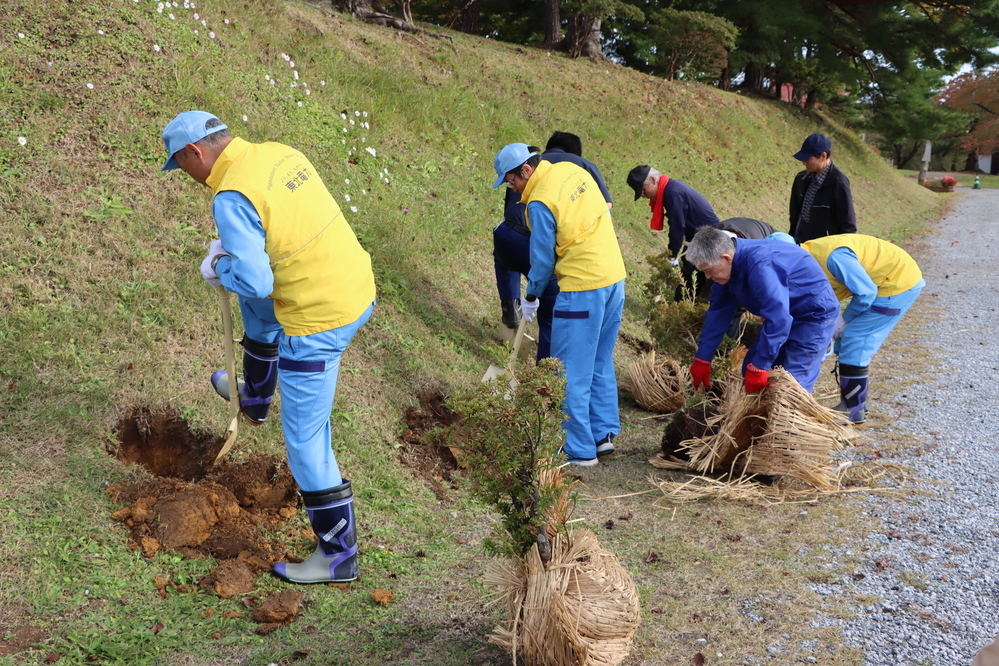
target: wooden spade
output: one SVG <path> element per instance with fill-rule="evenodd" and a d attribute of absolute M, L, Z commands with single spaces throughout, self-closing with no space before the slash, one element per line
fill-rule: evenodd
<path fill-rule="evenodd" d="M 501 367 L 491 364 L 487 369 L 481 381 L 486 382 L 502 377 L 509 377 L 512 386 L 516 386 L 516 380 L 512 373 L 512 367 L 514 362 L 518 358 L 525 335 L 526 323 L 526 319 L 522 317 L 513 339 L 512 348 L 507 365 L 505 367 Z"/>
<path fill-rule="evenodd" d="M 238 424 L 240 408 L 233 335 L 232 315 L 229 295 L 221 285 L 217 289 L 220 301 L 224 331 L 224 344 L 226 360 L 229 392 L 230 418 L 223 445 L 216 457 L 213 464 L 217 464 L 231 449 L 236 439 L 238 432 Z"/>

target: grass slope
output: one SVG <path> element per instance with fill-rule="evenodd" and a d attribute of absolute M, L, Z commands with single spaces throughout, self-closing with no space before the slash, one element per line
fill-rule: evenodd
<path fill-rule="evenodd" d="M 0 664 L 37 663 L 52 653 L 61 663 L 266 664 L 301 650 L 300 663 L 506 663 L 498 651 L 483 644 L 496 611 L 483 608 L 475 580 L 483 564 L 475 544 L 489 528 L 489 514 L 459 493 L 445 506 L 397 460 L 399 422 L 421 386 L 449 391 L 474 383 L 503 350 L 492 335 L 498 318 L 489 231 L 501 218 L 491 159 L 506 142 L 543 143 L 556 128 L 578 133 L 617 199 L 613 213 L 630 275 L 626 331 L 642 336 L 643 257 L 662 249 L 664 240 L 647 230 L 648 209 L 624 185 L 627 170 L 644 162 L 696 186 L 722 215 L 756 217 L 786 228 L 786 199 L 798 164 L 790 158 L 804 136 L 818 130 L 832 135 L 837 163 L 851 177 L 861 230 L 901 241 L 918 230 L 942 199 L 894 173 L 847 129 L 785 106 L 450 32 L 448 41 L 365 25 L 303 2 L 247 3 L 227 0 L 165 5 L 150 0 L 15 0 L 0 6 L 0 640 L 14 646 L 41 640 L 38 650 L 0 657 Z M 358 489 L 364 578 L 350 593 L 305 589 L 308 601 L 302 619 L 269 637 L 256 637 L 247 622 L 223 617 L 240 604 L 195 594 L 159 599 L 153 577 L 192 582 L 211 567 L 164 553 L 148 560 L 126 549 L 104 489 L 119 481 L 135 481 L 141 474 L 109 457 L 117 422 L 136 407 L 175 407 L 193 427 L 222 434 L 226 407 L 207 387 L 206 377 L 222 360 L 215 296 L 196 270 L 213 232 L 208 193 L 178 172 L 160 173 L 162 127 L 177 111 L 208 109 L 227 121 L 236 134 L 253 141 L 278 140 L 303 149 L 342 205 L 365 247 L 372 253 L 379 286 L 378 312 L 345 356 L 334 420 L 336 453 Z M 686 627 L 692 591 L 671 595 L 671 606 L 659 601 L 670 568 L 637 575 L 648 615 L 631 663 L 670 663 L 667 651 L 699 647 Z M 647 489 L 645 459 L 657 449 L 656 426 L 629 411 L 625 420 L 635 433 L 619 467 L 595 479 L 594 497 Z M 628 543 L 612 540 L 628 567 L 642 566 L 641 544 L 654 537 L 689 552 L 695 546 L 672 537 L 698 522 L 699 511 L 680 508 L 668 522 L 654 522 L 646 499 L 610 502 L 606 511 L 632 510 L 651 522 Z M 745 555 L 768 570 L 727 591 L 731 614 L 703 614 L 724 627 L 747 599 L 786 611 L 804 589 L 783 597 L 772 587 L 789 574 L 770 568 L 771 556 Z M 697 553 L 677 552 L 675 586 L 698 586 L 698 571 L 721 577 L 729 566 L 699 532 Z M 277 421 L 242 435 L 236 450 L 282 453 Z M 387 608 L 373 606 L 366 593 L 377 587 L 394 587 L 401 602 Z M 760 545 L 782 562 L 794 560 L 797 545 Z M 762 638 L 739 634 L 734 654 L 763 648 Z M 724 518 L 745 526 L 758 519 L 742 508 Z M 261 593 L 283 588 L 262 576 Z M 818 636 L 834 653 L 836 636 Z"/>

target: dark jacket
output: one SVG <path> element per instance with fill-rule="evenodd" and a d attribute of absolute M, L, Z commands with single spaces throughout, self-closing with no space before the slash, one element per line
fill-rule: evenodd
<path fill-rule="evenodd" d="M 716 228 L 731 232 L 744 239 L 763 239 L 777 231 L 768 223 L 750 218 L 741 217 L 725 219 L 714 225 Z"/>
<path fill-rule="evenodd" d="M 712 207 L 705 197 L 685 182 L 671 178 L 664 189 L 662 205 L 669 225 L 668 248 L 671 256 L 675 256 L 685 240 L 690 241 L 701 226 L 718 224 L 719 220 Z"/>
<path fill-rule="evenodd" d="M 812 179 L 805 170 L 798 173 L 793 182 L 789 212 L 790 227 L 789 234 L 799 243 L 825 236 L 848 233 L 857 233 L 856 219 L 849 179 L 832 163 L 827 176 L 815 196 L 808 223 L 799 229 L 798 224 L 805 193 Z"/>

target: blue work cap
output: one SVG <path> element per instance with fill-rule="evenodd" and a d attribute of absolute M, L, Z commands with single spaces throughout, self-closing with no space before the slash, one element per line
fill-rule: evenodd
<path fill-rule="evenodd" d="M 161 170 L 168 170 L 180 168 L 173 156 L 188 144 L 197 142 L 210 134 L 229 128 L 224 124 L 205 129 L 209 120 L 219 120 L 215 115 L 202 111 L 188 111 L 179 114 L 167 124 L 162 135 L 165 146 L 168 153 L 168 157 Z"/>
<path fill-rule="evenodd" d="M 498 176 L 493 188 L 497 188 L 503 184 L 506 174 L 524 164 L 531 157 L 538 154 L 535 152 L 531 152 L 527 144 L 521 143 L 514 143 L 506 146 L 499 151 L 494 161 L 494 166 Z"/>

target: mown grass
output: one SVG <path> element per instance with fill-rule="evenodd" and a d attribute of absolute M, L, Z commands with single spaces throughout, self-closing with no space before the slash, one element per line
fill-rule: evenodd
<path fill-rule="evenodd" d="M 510 141 L 541 143 L 557 128 L 583 136 L 585 155 L 599 165 L 615 197 L 614 217 L 631 278 L 624 331 L 646 338 L 638 287 L 645 279 L 644 258 L 665 244 L 647 229 L 648 209 L 623 184 L 635 164 L 648 163 L 699 188 L 723 216 L 752 216 L 786 229 L 786 200 L 801 138 L 819 129 L 834 137 L 837 162 L 852 179 L 861 230 L 901 241 L 918 234 L 944 198 L 899 177 L 847 129 L 826 118 L 696 85 L 658 80 L 617 67 L 452 33 L 453 42 L 376 28 L 303 3 L 255 4 L 216 0 L 160 10 L 148 0 L 91 4 L 58 0 L 15 0 L 0 7 L 6 32 L 0 44 L 0 214 L 0 381 L 0 559 L 0 651 L 29 626 L 45 636 L 32 651 L 0 656 L 0 664 L 40 663 L 51 653 L 63 663 L 180 664 L 284 663 L 299 651 L 298 664 L 507 664 L 485 638 L 499 611 L 482 603 L 480 542 L 493 517 L 458 491 L 444 503 L 399 463 L 396 446 L 403 412 L 424 385 L 450 392 L 474 383 L 503 352 L 493 333 L 498 317 L 488 234 L 500 218 L 500 193 L 490 190 L 494 152 Z M 147 560 L 126 547 L 125 534 L 110 520 L 109 485 L 146 478 L 112 458 L 116 424 L 136 407 L 173 407 L 196 429 L 222 434 L 227 412 L 205 382 L 222 357 L 216 300 L 196 270 L 213 232 L 208 192 L 178 173 L 162 174 L 161 128 L 176 113 L 193 107 L 213 111 L 249 141 L 280 140 L 308 153 L 373 257 L 379 288 L 379 310 L 345 356 L 334 420 L 337 456 L 358 493 L 363 578 L 348 591 L 308 587 L 302 616 L 288 628 L 257 637 L 241 599 L 222 600 L 199 592 L 158 594 L 154 577 L 188 585 L 212 565 L 165 552 Z M 659 424 L 626 404 L 621 456 L 589 475 L 579 516 L 617 552 L 640 584 L 645 616 L 630 663 L 685 663 L 694 651 L 722 652 L 716 663 L 742 663 L 776 645 L 785 657 L 822 649 L 832 663 L 860 663 L 828 629 L 810 627 L 809 620 L 825 603 L 808 590 L 809 580 L 848 571 L 852 563 L 823 560 L 830 519 L 862 527 L 851 506 L 834 500 L 809 509 L 729 506 L 659 507 L 652 493 L 613 500 L 597 499 L 649 490 L 647 458 L 658 449 Z M 235 456 L 258 450 L 283 456 L 277 419 L 241 434 Z M 376 588 L 393 588 L 397 602 L 380 608 L 368 596 Z M 265 575 L 257 580 L 259 595 L 285 588 Z M 662 560 L 645 564 L 650 549 Z"/>

